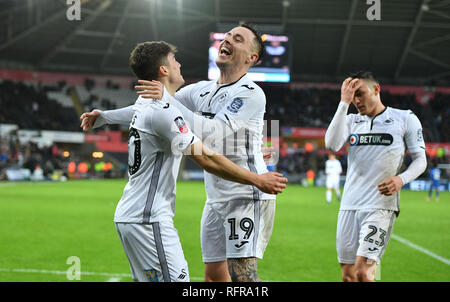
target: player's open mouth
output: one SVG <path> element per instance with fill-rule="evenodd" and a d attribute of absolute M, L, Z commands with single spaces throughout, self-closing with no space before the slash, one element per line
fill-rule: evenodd
<path fill-rule="evenodd" d="M 233 52 L 229 49 L 223 46 L 222 46 L 219 51 L 219 55 L 222 56 L 230 56 L 232 53 Z"/>

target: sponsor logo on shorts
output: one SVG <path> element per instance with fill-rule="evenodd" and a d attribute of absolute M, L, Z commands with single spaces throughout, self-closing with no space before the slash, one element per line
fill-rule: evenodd
<path fill-rule="evenodd" d="M 183 269 L 182 268 L 181 273 L 178 277 L 178 279 L 182 279 L 181 280 L 185 279 L 185 278 L 187 275 L 186 271 Z"/>
<path fill-rule="evenodd" d="M 372 251 L 376 251 L 379 249 L 375 247 L 373 248 L 368 248 L 369 251 L 374 252 Z"/>
<path fill-rule="evenodd" d="M 144 270 L 144 272 L 148 280 L 152 282 L 159 282 L 158 275 L 157 276 L 157 271 L 154 269 L 147 269 L 149 270 Z"/>
<path fill-rule="evenodd" d="M 349 138 L 350 146 L 352 146 L 359 145 L 357 146 L 382 145 L 387 146 L 392 144 L 393 142 L 393 137 L 391 134 L 387 133 L 371 133 L 367 134 L 351 134 Z"/>

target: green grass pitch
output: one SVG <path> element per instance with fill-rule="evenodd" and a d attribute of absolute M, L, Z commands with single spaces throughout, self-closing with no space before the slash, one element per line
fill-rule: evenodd
<path fill-rule="evenodd" d="M 77 256 L 81 262 L 81 281 L 132 281 L 127 260 L 117 235 L 113 221 L 114 211 L 126 182 L 125 180 L 71 181 L 61 183 L 0 183 L 0 281 L 67 281 L 66 272 L 70 266 L 66 262 L 69 256 Z M 274 230 L 263 260 L 258 263 L 259 275 L 265 281 L 340 281 L 340 270 L 336 257 L 335 242 L 336 224 L 339 205 L 334 199 L 328 206 L 325 202 L 325 188 L 306 188 L 291 184 L 277 199 Z M 444 262 L 450 258 L 450 193 L 442 191 L 440 202 L 425 202 L 426 192 L 403 191 L 401 195 L 401 213 L 394 227 L 394 234 L 443 258 L 439 260 L 397 240 L 391 239 L 381 264 L 380 281 L 450 281 L 450 264 Z M 203 182 L 178 182 L 175 221 L 189 266 L 191 281 L 201 281 L 203 277 L 203 266 L 200 247 L 200 222 L 205 196 Z"/>

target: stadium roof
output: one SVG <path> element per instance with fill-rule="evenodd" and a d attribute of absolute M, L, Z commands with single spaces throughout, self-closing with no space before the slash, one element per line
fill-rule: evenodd
<path fill-rule="evenodd" d="M 288 34 L 293 42 L 292 80 L 297 81 L 317 81 L 340 82 L 350 72 L 362 69 L 372 70 L 384 83 L 403 84 L 450 86 L 450 0 L 399 0 L 381 1 L 380 20 L 368 21 L 366 12 L 372 5 L 363 0 L 82 0 L 81 21 L 69 21 L 66 16 L 67 7 L 66 0 L 0 0 L 0 67 L 129 75 L 128 60 L 129 53 L 138 42 L 153 40 L 164 40 L 176 45 L 179 49 L 177 56 L 182 64 L 182 72 L 186 78 L 203 79 L 207 77 L 209 32 L 228 30 L 240 21 L 254 22 L 262 32 Z"/>

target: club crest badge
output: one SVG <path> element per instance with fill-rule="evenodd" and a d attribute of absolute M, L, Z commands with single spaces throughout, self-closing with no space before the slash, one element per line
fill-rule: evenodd
<path fill-rule="evenodd" d="M 239 98 L 235 98 L 230 105 L 227 106 L 227 110 L 233 113 L 237 113 L 242 106 L 243 105 L 243 101 Z"/>

